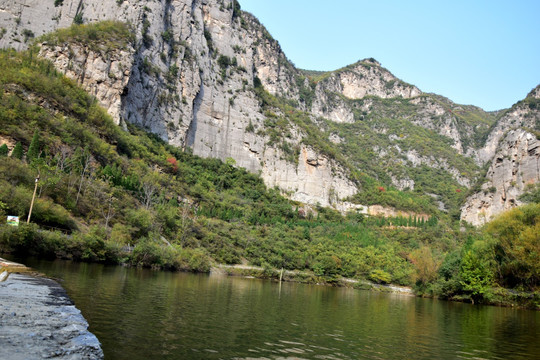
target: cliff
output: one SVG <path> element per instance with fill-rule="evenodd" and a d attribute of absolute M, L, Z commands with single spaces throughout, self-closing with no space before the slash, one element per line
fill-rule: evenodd
<path fill-rule="evenodd" d="M 4 29 L 0 46 L 23 49 L 40 36 L 76 23 L 93 24 L 107 20 L 119 20 L 111 28 L 128 26 L 127 33 L 111 41 L 110 36 L 55 34 L 40 39 L 40 54 L 94 95 L 120 125 L 132 123 L 152 132 L 173 145 L 190 149 L 197 155 L 225 160 L 232 157 L 236 165 L 260 174 L 269 187 L 277 186 L 292 199 L 307 203 L 340 208 L 348 201 L 364 205 L 376 205 L 382 200 L 369 193 L 381 186 L 407 191 L 414 204 L 395 199 L 382 205 L 426 211 L 428 201 L 445 211 L 456 212 L 465 199 L 466 190 L 483 177 L 481 166 L 492 158 L 506 127 L 500 120 L 484 142 L 498 116 L 475 107 L 460 105 L 436 94 L 426 94 L 416 87 L 399 80 L 374 59 L 366 59 L 332 72 L 316 74 L 297 69 L 289 62 L 279 45 L 255 17 L 240 10 L 238 2 L 230 0 L 105 1 L 73 0 L 56 1 L 0 1 L 0 28 Z"/>
<path fill-rule="evenodd" d="M 479 160 L 487 162 L 489 166 L 486 176 L 486 180 L 481 186 L 481 191 L 475 193 L 469 197 L 462 208 L 461 219 L 476 225 L 480 225 L 490 220 L 496 215 L 511 208 L 522 204 L 519 197 L 526 192 L 529 187 L 540 182 L 540 141 L 538 137 L 540 133 L 540 86 L 529 93 L 526 99 L 516 104 L 502 116 L 490 133 L 484 147 L 479 150 Z"/>

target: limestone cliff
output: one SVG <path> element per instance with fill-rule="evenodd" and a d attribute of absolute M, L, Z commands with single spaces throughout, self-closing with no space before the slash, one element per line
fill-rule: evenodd
<path fill-rule="evenodd" d="M 303 145 L 296 161 L 285 161 L 281 149 L 267 145 L 269 139 L 263 134 L 246 131 L 247 127 L 262 128 L 264 119 L 258 99 L 253 92 L 254 79 L 258 79 L 270 94 L 286 94 L 292 98 L 298 97 L 295 79 L 297 71 L 286 58 L 278 44 L 252 15 L 240 12 L 236 1 L 226 0 L 118 1 L 114 0 L 98 1 L 64 0 L 54 7 L 54 1 L 0 1 L 0 27 L 7 29 L 0 40 L 0 46 L 24 49 L 31 40 L 28 36 L 23 40 L 23 33 L 36 37 L 75 22 L 90 23 L 110 19 L 131 23 L 137 39 L 124 49 L 90 49 L 85 42 L 41 43 L 40 55 L 51 60 L 58 69 L 77 81 L 99 100 L 119 124 L 125 121 L 136 124 L 153 132 L 173 145 L 192 148 L 194 154 L 223 159 L 233 157 L 237 165 L 261 174 L 269 186 L 279 186 L 293 198 L 315 204 L 329 205 L 332 198 L 340 199 L 352 195 L 356 190 L 355 185 L 347 179 L 344 168 L 334 160 L 317 154 L 315 149 Z M 296 142 L 300 143 L 304 135 L 301 130 L 296 129 Z M 316 164 L 309 160 L 313 157 L 319 160 Z"/>
<path fill-rule="evenodd" d="M 479 152 L 479 159 L 490 163 L 485 182 L 481 185 L 481 191 L 470 196 L 462 208 L 461 219 L 476 225 L 480 225 L 490 220 L 499 213 L 521 204 L 519 197 L 526 191 L 527 187 L 540 182 L 540 141 L 537 136 L 540 129 L 540 86 L 532 91 L 524 101 L 520 102 L 502 116 L 489 135 L 485 145 Z"/>
<path fill-rule="evenodd" d="M 40 53 L 68 76 L 76 80 L 101 102 L 118 124 L 133 123 L 156 134 L 169 143 L 184 148 L 189 148 L 197 155 L 222 159 L 233 158 L 237 165 L 260 174 L 268 186 L 278 186 L 294 200 L 344 209 L 350 207 L 346 201 L 359 192 L 369 191 L 368 183 L 359 182 L 359 177 L 367 176 L 382 185 L 428 194 L 442 210 L 457 203 L 456 192 L 469 187 L 482 175 L 480 165 L 491 159 L 507 128 L 504 122 L 513 121 L 508 116 L 501 120 L 490 134 L 486 144 L 483 140 L 497 116 L 475 107 L 459 105 L 438 95 L 422 93 L 419 89 L 398 79 L 373 59 L 366 59 L 332 72 L 316 74 L 296 69 L 287 59 L 279 45 L 255 17 L 240 10 L 238 2 L 233 0 L 165 0 L 159 1 L 119 0 L 0 0 L 0 47 L 27 48 L 34 38 L 75 23 L 89 24 L 107 20 L 116 20 L 128 25 L 133 37 L 119 46 L 92 46 L 75 38 L 40 42 Z M 262 95 L 262 89 L 275 97 L 271 102 Z"/>

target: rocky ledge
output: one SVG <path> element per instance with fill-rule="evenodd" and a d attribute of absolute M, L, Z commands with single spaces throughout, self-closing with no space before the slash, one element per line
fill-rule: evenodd
<path fill-rule="evenodd" d="M 19 272 L 25 266 L 0 260 L 1 267 L 0 294 L 0 358 L 13 360 L 26 359 L 58 358 L 65 359 L 103 359 L 103 353 L 97 338 L 87 330 L 88 324 L 80 312 L 73 304 L 62 287 L 56 281 L 28 272 Z"/>

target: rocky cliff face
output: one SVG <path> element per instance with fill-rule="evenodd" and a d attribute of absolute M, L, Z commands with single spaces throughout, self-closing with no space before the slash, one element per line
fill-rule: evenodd
<path fill-rule="evenodd" d="M 539 133 L 540 127 L 540 86 L 532 91 L 525 100 L 517 104 L 503 115 L 489 135 L 485 145 L 478 153 L 479 159 L 490 163 L 485 182 L 481 187 L 481 191 L 470 196 L 462 208 L 461 219 L 476 225 L 481 225 L 490 220 L 496 215 L 504 211 L 521 204 L 519 197 L 526 191 L 528 186 L 540 183 L 540 140 L 533 132 Z"/>
<path fill-rule="evenodd" d="M 119 124 L 123 113 L 122 100 L 122 96 L 127 86 L 130 76 L 132 65 L 132 55 L 134 51 L 132 46 L 124 50 L 120 49 L 112 52 L 106 53 L 89 49 L 83 44 L 64 44 L 57 46 L 49 46 L 46 44 L 40 48 L 40 55 L 45 58 L 51 60 L 59 70 L 82 85 L 90 94 L 94 95 L 113 118 L 115 123 Z"/>
<path fill-rule="evenodd" d="M 65 0 L 56 8 L 53 1 L 0 1 L 0 27 L 7 29 L 0 40 L 0 46 L 24 49 L 31 38 L 23 39 L 23 34 L 30 34 L 34 37 L 68 26 L 78 19 L 88 23 L 111 19 L 132 23 L 137 41 L 125 50 L 94 51 L 82 43 L 42 44 L 40 54 L 53 62 L 56 67 L 78 82 L 97 98 L 119 124 L 125 121 L 136 124 L 153 132 L 173 145 L 192 148 L 194 154 L 222 159 L 233 158 L 237 165 L 261 174 L 269 186 L 279 186 L 294 199 L 328 206 L 333 198 L 339 199 L 352 195 L 357 189 L 346 177 L 345 170 L 335 161 L 319 154 L 310 146 L 301 146 L 297 161 L 286 161 L 281 149 L 267 145 L 268 139 L 264 134 L 246 131 L 247 127 L 262 128 L 264 120 L 259 101 L 253 91 L 254 79 L 258 79 L 267 91 L 277 95 L 286 94 L 290 98 L 298 98 L 298 92 L 295 82 L 296 70 L 288 61 L 277 43 L 253 16 L 239 11 L 236 2 L 228 0 L 123 1 L 84 1 Z M 295 141 L 301 142 L 303 135 L 299 129 L 292 129 L 296 132 Z"/>
<path fill-rule="evenodd" d="M 307 203 L 344 208 L 342 200 L 366 189 L 352 179 L 352 170 L 368 174 L 381 183 L 403 190 L 421 187 L 440 202 L 450 201 L 443 188 L 436 195 L 432 185 L 426 186 L 420 169 L 427 168 L 442 179 L 449 179 L 449 187 L 470 187 L 479 175 L 480 165 L 491 159 L 510 122 L 516 121 L 509 117 L 499 122 L 484 145 L 482 140 L 496 117 L 475 107 L 458 105 L 440 96 L 422 93 L 419 89 L 398 79 L 373 59 L 367 59 L 333 72 L 311 76 L 297 69 L 289 62 L 278 44 L 255 17 L 241 11 L 237 2 L 232 0 L 93 1 L 89 0 L 0 0 L 0 46 L 24 49 L 36 37 L 76 22 L 91 23 L 106 20 L 117 20 L 130 24 L 134 39 L 121 47 L 94 48 L 76 40 L 41 43 L 40 55 L 51 60 L 56 67 L 77 81 L 98 99 L 118 124 L 130 122 L 149 130 L 175 146 L 192 149 L 194 154 L 222 159 L 233 158 L 237 165 L 260 174 L 269 186 L 278 186 L 292 198 Z M 294 111 L 268 104 L 257 91 L 259 87 L 293 107 Z M 293 121 L 296 110 L 304 111 L 308 120 Z"/>

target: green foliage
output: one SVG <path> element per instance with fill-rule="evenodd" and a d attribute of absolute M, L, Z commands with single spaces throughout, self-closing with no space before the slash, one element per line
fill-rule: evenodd
<path fill-rule="evenodd" d="M 471 294 L 473 301 L 478 301 L 483 299 L 489 291 L 492 284 L 492 271 L 485 258 L 477 254 L 472 250 L 467 250 L 462 258 L 460 270 L 460 284 L 463 286 L 463 290 Z"/>
<path fill-rule="evenodd" d="M 169 29 L 161 33 L 162 36 L 162 39 L 167 43 L 172 43 L 173 39 L 173 33 L 171 29 Z"/>
<path fill-rule="evenodd" d="M 31 162 L 35 160 L 39 157 L 40 151 L 40 145 L 39 134 L 38 130 L 36 130 L 32 138 L 27 154 L 27 162 Z"/>
<path fill-rule="evenodd" d="M 82 25 L 84 21 L 82 12 L 78 12 L 75 16 L 73 20 L 73 24 L 76 25 Z"/>
<path fill-rule="evenodd" d="M 540 203 L 540 184 L 536 183 L 538 184 L 530 184 L 526 187 L 525 192 L 518 199 L 526 203 Z"/>
<path fill-rule="evenodd" d="M 12 158 L 22 160 L 24 154 L 21 142 L 17 142 L 11 154 L 11 156 Z"/>
<path fill-rule="evenodd" d="M 32 31 L 28 29 L 23 29 L 22 34 L 24 37 L 24 42 L 27 42 L 30 38 L 34 38 L 35 34 Z"/>
<path fill-rule="evenodd" d="M 245 131 L 249 133 L 253 133 L 255 132 L 255 128 L 251 120 L 250 118 L 248 126 L 245 129 Z"/>
<path fill-rule="evenodd" d="M 174 82 L 174 80 L 178 77 L 179 67 L 175 64 L 173 62 L 169 68 L 169 69 L 166 75 L 165 76 L 166 80 L 170 83 Z"/>
<path fill-rule="evenodd" d="M 37 39 L 37 42 L 46 42 L 50 45 L 58 45 L 68 43 L 80 43 L 95 51 L 103 51 L 107 52 L 117 49 L 124 49 L 134 42 L 135 37 L 133 32 L 129 25 L 123 22 L 117 21 L 108 21 L 98 22 L 81 25 L 76 23 L 68 28 L 63 28 L 51 33 L 46 34 Z"/>
<path fill-rule="evenodd" d="M 513 209 L 502 214 L 486 225 L 486 231 L 495 241 L 495 256 L 500 270 L 498 279 L 501 285 L 512 287 L 518 287 L 530 290 L 534 289 L 540 285 L 540 203 L 534 203 Z"/>
<path fill-rule="evenodd" d="M 7 156 L 9 152 L 9 150 L 6 144 L 2 144 L 0 147 L 0 157 L 7 157 Z"/>
<path fill-rule="evenodd" d="M 203 32 L 210 54 L 211 53 L 214 51 L 214 48 L 211 34 L 209 30 L 205 28 Z"/>
<path fill-rule="evenodd" d="M 223 55 L 220 55 L 218 58 L 218 65 L 223 69 L 224 69 L 236 63 L 236 58 L 234 58 L 232 59 L 227 56 Z"/>
<path fill-rule="evenodd" d="M 390 283 L 392 279 L 391 275 L 384 271 L 379 269 L 376 269 L 371 271 L 369 275 L 369 279 L 377 283 L 381 284 L 385 284 Z"/>
<path fill-rule="evenodd" d="M 238 1 L 239 0 L 232 0 L 233 4 L 233 20 L 241 15 L 241 7 Z"/>
<path fill-rule="evenodd" d="M 63 1 L 65 0 L 54 0 L 54 6 L 57 7 L 63 5 Z"/>

